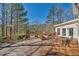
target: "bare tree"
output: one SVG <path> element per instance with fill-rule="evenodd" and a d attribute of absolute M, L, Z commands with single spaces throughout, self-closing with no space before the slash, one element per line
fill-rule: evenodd
<path fill-rule="evenodd" d="M 47 16 L 47 20 L 46 23 L 47 23 L 48 30 L 47 31 L 54 31 L 53 25 L 55 24 L 55 18 L 54 18 L 55 17 L 56 9 L 54 6 L 52 6 L 49 11 L 48 16 Z M 52 28 L 50 29 L 50 28 Z M 51 30 L 51 29 L 53 29 Z"/>
<path fill-rule="evenodd" d="M 59 3 L 59 6 L 57 8 L 57 17 L 59 22 L 57 23 L 62 23 L 63 21 L 63 9 Z"/>

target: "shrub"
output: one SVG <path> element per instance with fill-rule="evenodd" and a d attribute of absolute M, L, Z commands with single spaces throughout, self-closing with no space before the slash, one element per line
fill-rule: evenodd
<path fill-rule="evenodd" d="M 4 41 L 2 36 L 0 36 L 0 43 L 3 43 Z"/>

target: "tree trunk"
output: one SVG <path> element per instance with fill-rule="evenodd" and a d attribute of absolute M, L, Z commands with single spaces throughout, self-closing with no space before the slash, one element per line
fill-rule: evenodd
<path fill-rule="evenodd" d="M 11 9 L 11 15 L 10 26 L 11 24 L 10 31 L 10 38 L 11 40 L 12 32 L 12 13 L 13 15 L 12 7 L 12 3 L 10 7 Z"/>

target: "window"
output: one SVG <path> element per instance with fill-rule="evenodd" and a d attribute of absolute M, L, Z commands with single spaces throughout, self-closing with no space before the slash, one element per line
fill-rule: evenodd
<path fill-rule="evenodd" d="M 62 31 L 62 35 L 64 35 L 65 37 L 66 33 L 66 28 L 63 28 Z"/>
<path fill-rule="evenodd" d="M 60 28 L 57 28 L 57 34 L 60 35 Z"/>
<path fill-rule="evenodd" d="M 73 36 L 73 28 L 69 28 L 69 36 Z"/>

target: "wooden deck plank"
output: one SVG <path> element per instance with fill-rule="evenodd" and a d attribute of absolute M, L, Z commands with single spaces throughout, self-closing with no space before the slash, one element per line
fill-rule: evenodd
<path fill-rule="evenodd" d="M 52 47 L 53 46 L 41 46 L 37 51 L 32 54 L 34 57 L 34 55 L 37 56 L 35 55 L 39 56 L 43 56 L 47 54 L 48 52 Z"/>

